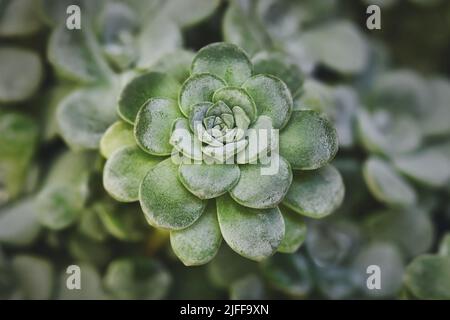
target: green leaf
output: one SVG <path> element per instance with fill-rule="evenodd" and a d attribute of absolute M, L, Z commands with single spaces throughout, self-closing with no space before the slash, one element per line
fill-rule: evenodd
<path fill-rule="evenodd" d="M 265 287 L 261 278 L 253 274 L 251 274 L 244 277 L 240 278 L 232 283 L 230 289 L 230 300 L 260 300 L 266 297 Z"/>
<path fill-rule="evenodd" d="M 295 97 L 294 102 L 294 110 L 313 110 L 321 112 L 328 112 L 330 108 L 334 105 L 333 96 L 333 89 L 328 85 L 315 79 L 306 78 L 302 87 Z"/>
<path fill-rule="evenodd" d="M 63 23 L 64 27 L 68 16 L 67 11 L 68 6 L 73 5 L 79 5 L 82 16 L 82 24 L 84 23 L 83 21 L 87 21 L 91 22 L 93 18 L 97 16 L 102 6 L 104 6 L 105 1 L 76 0 L 60 0 L 56 1 L 52 0 L 40 0 L 39 3 L 40 3 L 39 10 L 38 14 L 42 21 L 46 23 L 49 26 L 54 27 Z"/>
<path fill-rule="evenodd" d="M 262 265 L 262 272 L 264 277 L 272 287 L 290 296 L 300 298 L 306 297 L 313 288 L 312 277 L 308 263 L 304 256 L 298 254 L 294 255 L 278 254 L 265 261 Z"/>
<path fill-rule="evenodd" d="M 408 257 L 413 257 L 426 252 L 431 248 L 434 240 L 434 227 L 432 222 L 427 213 L 415 208 L 409 208 L 401 210 L 390 210 L 378 211 L 372 214 L 365 223 L 366 227 L 366 232 L 371 239 L 382 241 L 387 241 L 396 244 L 403 252 Z"/>
<path fill-rule="evenodd" d="M 133 202 L 139 200 L 139 187 L 143 179 L 150 169 L 157 165 L 161 159 L 147 154 L 135 146 L 130 147 L 125 147 L 118 150 L 113 153 L 110 158 L 106 161 L 103 172 L 103 185 L 107 192 L 115 199 L 122 202 Z"/>
<path fill-rule="evenodd" d="M 143 150 L 152 155 L 163 156 L 170 155 L 172 151 L 172 145 L 169 143 L 172 132 L 172 123 L 178 118 L 182 116 L 177 106 L 175 101 L 164 98 L 151 98 L 141 108 L 136 118 L 136 122 L 134 132 L 137 143 Z"/>
<path fill-rule="evenodd" d="M 217 207 L 219 223 L 223 238 L 232 249 L 241 255 L 255 261 L 260 261 L 274 254 L 281 243 L 284 236 L 284 223 L 280 212 L 278 208 L 264 209 L 258 210 L 244 207 L 236 203 L 227 194 L 217 199 Z"/>
<path fill-rule="evenodd" d="M 60 274 L 59 281 L 59 289 L 57 297 L 60 300 L 102 300 L 107 298 L 104 291 L 102 287 L 102 282 L 99 274 L 97 270 L 90 265 L 86 263 L 79 264 L 80 270 L 80 280 L 81 290 L 72 290 L 68 289 L 67 285 L 67 281 L 68 275 L 65 271 Z"/>
<path fill-rule="evenodd" d="M 162 9 L 162 12 L 167 15 L 177 23 L 180 27 L 186 28 L 196 24 L 211 16 L 218 7 L 221 1 L 217 0 L 173 0 L 171 1 L 166 1 Z"/>
<path fill-rule="evenodd" d="M 362 72 L 367 65 L 369 56 L 369 48 L 363 36 L 355 25 L 346 21 L 336 21 L 307 31 L 301 36 L 301 40 L 308 53 L 313 57 L 326 66 L 339 72 L 349 74 Z"/>
<path fill-rule="evenodd" d="M 194 59 L 191 66 L 191 74 L 210 73 L 224 80 L 230 86 L 241 86 L 252 74 L 252 64 L 246 53 L 241 49 L 235 45 L 221 42 L 208 45 L 199 50 Z"/>
<path fill-rule="evenodd" d="M 181 49 L 165 55 L 160 58 L 151 68 L 152 72 L 153 71 L 164 73 L 177 80 L 178 82 L 183 83 L 190 75 L 190 66 L 192 61 L 194 57 L 194 52 L 182 49 Z"/>
<path fill-rule="evenodd" d="M 123 121 L 117 121 L 110 126 L 105 132 L 100 141 L 100 152 L 104 158 L 109 158 L 113 152 L 123 147 L 135 146 L 136 144 L 133 131 L 133 127 Z"/>
<path fill-rule="evenodd" d="M 202 214 L 206 206 L 206 202 L 199 199 L 189 192 L 181 183 L 178 179 L 178 168 L 170 158 L 163 161 L 149 171 L 142 182 L 140 188 L 140 202 L 143 210 L 149 223 L 154 226 L 171 230 L 178 230 L 186 228 L 193 224 Z"/>
<path fill-rule="evenodd" d="M 344 197 L 345 189 L 341 175 L 333 166 L 329 165 L 314 171 L 309 171 L 297 172 L 294 176 L 292 184 L 283 202 L 283 204 L 298 213 L 316 219 L 322 218 L 334 212 L 341 204 Z"/>
<path fill-rule="evenodd" d="M 11 47 L 2 47 L 0 50 L 0 102 L 2 104 L 19 102 L 29 98 L 36 92 L 40 85 L 43 74 L 43 69 L 42 64 L 38 55 L 31 51 L 23 49 Z"/>
<path fill-rule="evenodd" d="M 431 150 L 422 150 L 414 153 L 396 157 L 392 160 L 396 169 L 406 176 L 424 185 L 436 188 L 445 186 L 450 180 L 450 161 L 443 155 L 440 152 Z"/>
<path fill-rule="evenodd" d="M 104 224 L 100 218 L 99 213 L 95 210 L 93 206 L 91 206 L 82 212 L 78 226 L 77 231 L 81 236 L 88 238 L 93 241 L 98 242 L 103 242 L 107 239 L 109 235 L 106 229 Z"/>
<path fill-rule="evenodd" d="M 338 148 L 338 143 L 336 131 L 330 122 L 315 111 L 309 110 L 303 111 L 294 111 L 289 122 L 285 128 L 280 134 L 280 153 L 291 165 L 293 169 L 304 170 L 313 170 L 322 167 L 333 159 L 337 152 Z"/>
<path fill-rule="evenodd" d="M 401 254 L 395 246 L 389 243 L 375 242 L 362 248 L 360 252 L 353 262 L 352 267 L 354 273 L 358 278 L 358 282 L 360 289 L 368 297 L 382 298 L 386 299 L 396 297 L 400 290 L 402 285 L 402 279 L 404 271 L 404 265 Z M 381 269 L 380 276 L 381 288 L 376 290 L 369 289 L 367 285 L 368 277 L 368 266 L 372 265 L 376 265 Z"/>
<path fill-rule="evenodd" d="M 280 210 L 284 218 L 285 230 L 285 235 L 278 249 L 279 252 L 284 253 L 295 253 L 300 247 L 306 239 L 307 230 L 307 226 L 305 223 L 303 218 L 296 213 L 285 207 L 280 206 Z"/>
<path fill-rule="evenodd" d="M 0 242 L 16 246 L 26 246 L 32 244 L 39 234 L 41 229 L 39 222 L 38 222 L 33 200 L 28 198 L 29 199 L 24 199 L 8 207 L 2 208 L 0 211 Z"/>
<path fill-rule="evenodd" d="M 100 268 L 103 268 L 112 257 L 112 248 L 106 243 L 99 242 L 78 233 L 73 233 L 69 238 L 68 244 L 66 245 L 71 257 L 76 261 L 84 262 Z"/>
<path fill-rule="evenodd" d="M 115 101 L 114 88 L 106 87 L 93 87 L 80 89 L 73 92 L 63 99 L 58 106 L 57 113 L 57 121 L 60 133 L 67 144 L 72 148 L 76 150 L 83 149 L 95 149 L 99 148 L 100 139 L 111 124 L 115 122 L 117 118 L 115 107 Z"/>
<path fill-rule="evenodd" d="M 146 235 L 150 234 L 150 228 L 146 222 L 144 216 L 142 215 L 138 206 L 132 205 L 118 205 L 109 201 L 101 201 L 94 205 L 93 209 L 99 216 L 108 233 L 121 241 L 130 242 L 142 241 Z"/>
<path fill-rule="evenodd" d="M 54 270 L 52 265 L 46 260 L 42 258 L 28 255 L 16 255 L 12 261 L 12 267 L 18 282 L 19 293 L 22 299 L 29 300 L 46 300 L 51 298 L 53 287 L 53 282 Z"/>
<path fill-rule="evenodd" d="M 36 14 L 39 4 L 37 1 L 31 0 L 17 0 L 13 1 L 7 0 L 1 4 L 0 25 L 0 36 L 5 37 L 16 37 L 30 35 L 40 30 L 42 26 L 42 22 Z"/>
<path fill-rule="evenodd" d="M 184 118 L 180 118 L 175 120 L 173 124 L 172 134 L 170 138 L 170 144 L 174 146 L 174 148 L 180 152 L 186 157 L 193 160 L 200 161 L 204 158 L 203 157 L 201 147 L 201 142 L 189 131 L 189 127 L 188 120 Z"/>
<path fill-rule="evenodd" d="M 96 41 L 95 37 L 88 25 L 85 25 L 82 30 L 68 30 L 64 23 L 53 30 L 50 36 L 48 45 L 47 54 L 48 58 L 58 75 L 65 79 L 82 83 L 98 83 L 98 81 L 109 81 L 113 74 L 103 57 L 99 45 Z"/>
<path fill-rule="evenodd" d="M 444 135 L 450 133 L 450 122 L 446 120 L 450 118 L 450 108 L 448 108 L 448 101 L 450 101 L 450 83 L 447 79 L 441 78 L 436 79 L 432 79 L 429 84 L 431 93 L 429 95 L 431 101 L 427 104 L 424 112 L 424 116 L 421 120 L 421 125 L 426 135 Z"/>
<path fill-rule="evenodd" d="M 225 87 L 215 91 L 212 100 L 215 104 L 219 101 L 223 101 L 225 104 L 231 108 L 238 106 L 244 110 L 246 114 L 250 119 L 252 123 L 256 118 L 256 106 L 253 100 L 245 90 L 240 88 L 234 87 Z"/>
<path fill-rule="evenodd" d="M 185 229 L 176 231 L 171 231 L 170 236 L 171 245 L 174 252 L 184 265 L 188 266 L 192 266 L 205 264 L 212 260 L 218 251 L 222 241 L 222 237 L 217 219 L 216 208 L 214 204 L 210 202 L 210 204 L 200 218 L 191 226 Z"/>
<path fill-rule="evenodd" d="M 122 119 L 132 124 L 135 123 L 136 117 L 139 111 L 146 102 L 151 98 L 164 98 L 176 100 L 180 86 L 176 79 L 169 76 L 163 73 L 155 72 L 150 72 L 138 76 L 133 79 L 125 86 L 120 95 L 118 103 L 118 112 Z"/>
<path fill-rule="evenodd" d="M 272 119 L 273 127 L 276 129 L 282 129 L 290 119 L 293 106 L 293 102 L 291 94 L 285 83 L 281 80 L 273 76 L 260 74 L 261 75 L 256 75 L 247 80 L 243 85 L 243 87 L 253 99 L 256 105 L 258 115 L 266 115 Z"/>
<path fill-rule="evenodd" d="M 198 131 L 196 127 L 196 124 L 201 123 L 203 123 L 203 121 L 209 108 L 213 106 L 214 105 L 210 102 L 203 102 L 192 105 L 191 110 L 189 116 L 189 126 L 192 131 L 198 134 Z M 200 140 L 203 137 L 199 137 Z"/>
<path fill-rule="evenodd" d="M 123 258 L 115 260 L 108 266 L 104 280 L 104 286 L 113 296 L 119 299 L 161 299 L 167 294 L 171 281 L 171 276 L 158 261 L 151 258 L 143 257 L 137 257 L 135 258 Z"/>
<path fill-rule="evenodd" d="M 439 254 L 443 256 L 449 256 L 450 258 L 450 233 L 446 233 L 442 238 L 440 243 L 439 250 Z"/>
<path fill-rule="evenodd" d="M 286 160 L 279 156 L 278 155 L 279 160 L 278 165 L 277 172 L 273 174 L 262 175 L 262 171 L 263 165 L 255 164 L 240 165 L 241 175 L 239 181 L 235 187 L 230 192 L 230 194 L 235 201 L 244 206 L 257 209 L 272 208 L 277 206 L 281 202 L 288 191 L 292 181 L 292 172 L 289 164 Z"/>
<path fill-rule="evenodd" d="M 193 75 L 186 80 L 183 85 L 180 91 L 178 100 L 180 109 L 182 113 L 186 116 L 190 114 L 192 106 L 198 103 L 211 101 L 215 91 L 227 85 L 225 83 L 223 80 L 212 74 L 206 73 L 202 74 L 197 74 Z"/>
<path fill-rule="evenodd" d="M 252 57 L 252 62 L 254 66 L 254 74 L 267 74 L 275 76 L 280 79 L 286 84 L 290 91 L 294 97 L 301 89 L 303 83 L 304 77 L 303 73 L 298 66 L 290 62 L 290 60 L 284 55 L 280 53 L 275 53 L 261 52 Z"/>
<path fill-rule="evenodd" d="M 239 179 L 240 175 L 240 171 L 238 165 L 226 164 L 207 164 L 204 163 L 200 164 L 181 164 L 179 168 L 179 179 L 188 190 L 200 199 L 210 199 L 215 198 L 225 193 L 235 186 Z"/>
<path fill-rule="evenodd" d="M 414 204 L 416 201 L 416 194 L 414 189 L 394 170 L 390 164 L 379 158 L 374 157 L 367 159 L 363 166 L 363 176 L 369 189 L 375 198 L 381 202 L 394 206 L 408 206 Z"/>
<path fill-rule="evenodd" d="M 414 259 L 408 266 L 405 273 L 405 283 L 409 290 L 419 299 L 432 299 L 437 300 L 439 299 L 446 300 L 450 299 L 450 275 L 448 271 L 450 268 L 450 257 L 435 256 L 426 254 L 426 255 L 420 256 Z"/>

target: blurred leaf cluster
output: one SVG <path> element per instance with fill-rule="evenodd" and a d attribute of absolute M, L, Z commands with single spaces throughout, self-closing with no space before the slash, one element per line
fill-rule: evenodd
<path fill-rule="evenodd" d="M 292 299 L 450 299 L 450 41 L 450 2 L 443 0 L 345 0 L 157 0 L 149 1 L 127 0 L 0 0 L 0 299 L 152 299 L 175 298 L 206 299 L 224 298 L 237 299 L 285 298 Z M 148 226 L 138 204 L 117 202 L 103 189 L 102 176 L 105 159 L 119 146 L 135 143 L 128 127 L 118 122 L 117 105 L 119 94 L 130 79 L 147 71 L 170 71 L 180 79 L 185 79 L 184 67 L 190 63 L 194 52 L 208 44 L 223 41 L 241 46 L 261 70 L 281 78 L 293 93 L 294 110 L 314 110 L 324 113 L 337 129 L 340 149 L 332 164 L 341 172 L 346 190 L 343 202 L 334 214 L 319 221 L 308 217 L 296 231 L 301 244 L 294 254 L 278 253 L 259 263 L 242 258 L 223 244 L 214 259 L 205 266 L 187 268 L 181 264 L 170 246 L 170 233 Z M 82 32 L 72 32 L 65 27 L 66 9 L 69 4 L 79 4 L 82 14 Z M 379 4 L 382 14 L 382 30 L 367 30 L 365 26 L 367 4 Z M 369 290 L 366 285 L 368 264 L 381 267 L 382 290 Z M 80 265 L 82 290 L 68 290 L 66 268 L 72 264 Z"/>

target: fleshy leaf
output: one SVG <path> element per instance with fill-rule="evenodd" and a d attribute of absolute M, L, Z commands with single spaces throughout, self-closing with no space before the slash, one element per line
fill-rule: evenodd
<path fill-rule="evenodd" d="M 74 149 L 95 149 L 99 148 L 100 139 L 109 126 L 117 120 L 115 108 L 115 97 L 113 88 L 105 87 L 94 87 L 90 88 L 85 88 L 77 90 L 70 94 L 62 100 L 58 106 L 57 113 L 57 121 L 60 133 L 67 144 Z"/>
<path fill-rule="evenodd" d="M 187 189 L 200 199 L 208 199 L 215 198 L 227 192 L 238 182 L 240 175 L 240 171 L 238 165 L 226 164 L 212 164 L 210 165 L 202 163 L 203 164 L 181 164 L 179 170 L 179 176 L 180 180 Z"/>
<path fill-rule="evenodd" d="M 213 104 L 210 102 L 202 102 L 196 104 L 192 106 L 191 111 L 189 115 L 189 126 L 194 133 L 197 129 L 196 125 L 198 124 L 202 124 L 207 112 L 209 109 Z M 198 137 L 201 138 L 201 136 Z M 203 130 L 203 125 L 202 128 Z"/>
<path fill-rule="evenodd" d="M 72 290 L 68 289 L 67 284 L 67 274 L 65 269 L 59 278 L 58 299 L 65 300 L 101 300 L 106 299 L 106 295 L 102 287 L 102 280 L 99 274 L 96 269 L 92 266 L 86 263 L 79 264 L 79 266 L 82 271 L 80 274 L 80 283 L 82 290 Z"/>
<path fill-rule="evenodd" d="M 260 74 L 252 77 L 245 82 L 243 87 L 253 99 L 257 109 L 258 115 L 265 115 L 272 118 L 273 127 L 276 129 L 281 129 L 288 123 L 293 107 L 293 102 L 291 93 L 285 83 L 280 79 L 273 76 Z"/>
<path fill-rule="evenodd" d="M 186 28 L 196 24 L 200 22 L 208 17 L 213 14 L 221 2 L 218 0 L 173 0 L 171 1 L 165 1 L 162 10 L 162 12 L 166 14 L 177 23 L 180 27 Z"/>
<path fill-rule="evenodd" d="M 226 85 L 224 81 L 216 76 L 208 73 L 201 74 L 197 74 L 190 77 L 185 81 L 180 91 L 179 98 L 179 106 L 182 112 L 186 117 L 190 114 L 192 106 L 198 103 L 211 101 L 213 95 L 215 91 L 225 86 Z"/>
<path fill-rule="evenodd" d="M 425 255 L 415 258 L 407 268 L 405 275 L 405 284 L 418 299 L 442 299 L 446 300 L 450 299 L 450 257 L 446 257 L 429 255 Z"/>
<path fill-rule="evenodd" d="M 170 240 L 172 248 L 180 260 L 187 266 L 201 265 L 207 263 L 214 258 L 222 242 L 222 238 L 217 219 L 216 208 L 212 202 L 199 219 L 191 226 L 185 229 L 177 231 L 171 231 L 170 236 Z"/>
<path fill-rule="evenodd" d="M 35 13 L 41 3 L 33 0 L 17 0 L 15 1 L 5 1 L 1 4 L 0 29 L 0 37 L 14 37 L 30 35 L 38 31 L 43 26 L 40 17 Z"/>
<path fill-rule="evenodd" d="M 121 202 L 133 202 L 138 200 L 139 187 L 144 177 L 150 169 L 159 163 L 161 158 L 152 156 L 145 153 L 136 146 L 125 147 L 118 150 L 113 153 L 110 158 L 106 161 L 103 172 L 103 183 L 104 187 L 112 197 Z"/>
<path fill-rule="evenodd" d="M 276 173 L 269 175 L 263 175 L 261 170 L 264 165 L 254 164 L 240 165 L 241 175 L 238 183 L 230 192 L 230 194 L 236 202 L 246 207 L 259 209 L 276 207 L 281 202 L 288 191 L 292 181 L 292 172 L 289 163 L 281 157 L 279 157 L 278 169 Z"/>
<path fill-rule="evenodd" d="M 213 102 L 223 101 L 228 107 L 232 108 L 238 106 L 244 110 L 245 114 L 249 117 L 252 123 L 256 118 L 256 108 L 255 104 L 253 100 L 247 92 L 243 89 L 235 87 L 225 87 L 217 90 L 214 94 L 212 98 Z"/>
<path fill-rule="evenodd" d="M 200 141 L 189 131 L 189 127 L 188 120 L 184 118 L 180 118 L 175 120 L 173 125 L 172 134 L 170 138 L 170 144 L 174 146 L 174 148 L 180 152 L 185 156 L 190 159 L 201 161 L 203 159 L 202 154 Z"/>
<path fill-rule="evenodd" d="M 260 300 L 266 297 L 265 287 L 261 278 L 254 274 L 250 274 L 239 279 L 235 281 L 231 284 L 230 291 L 230 300 Z"/>
<path fill-rule="evenodd" d="M 206 206 L 206 202 L 199 199 L 189 192 L 181 183 L 178 179 L 178 167 L 173 163 L 171 159 L 167 159 L 150 170 L 142 182 L 140 188 L 140 203 L 148 221 L 151 225 L 172 230 L 178 230 L 186 228 L 193 224 L 202 214 Z"/>
<path fill-rule="evenodd" d="M 190 75 L 190 68 L 191 62 L 194 56 L 193 52 L 186 50 L 181 49 L 168 54 L 163 56 L 151 67 L 152 71 L 164 73 L 172 77 L 178 81 L 178 82 L 183 83 Z"/>
<path fill-rule="evenodd" d="M 363 167 L 363 175 L 369 189 L 375 198 L 380 201 L 389 205 L 398 206 L 408 206 L 414 204 L 416 200 L 416 194 L 414 189 L 409 185 L 407 181 L 400 176 L 387 162 L 378 158 L 369 158 L 365 163 Z"/>
<path fill-rule="evenodd" d="M 314 171 L 304 171 L 295 173 L 292 184 L 283 202 L 283 204 L 298 213 L 313 218 L 322 218 L 330 214 L 340 206 L 344 197 L 345 190 L 342 178 L 339 172 L 333 166 L 329 165 Z"/>
<path fill-rule="evenodd" d="M 210 73 L 217 76 L 222 79 L 230 86 L 240 86 L 252 75 L 252 64 L 246 53 L 241 49 L 235 45 L 228 43 L 214 43 L 202 48 L 196 55 L 192 63 L 191 70 L 192 74 L 206 73 Z"/>
<path fill-rule="evenodd" d="M 134 130 L 135 137 L 138 144 L 144 151 L 153 155 L 163 156 L 171 154 L 172 148 L 171 144 L 169 143 L 172 132 L 172 123 L 178 118 L 182 116 L 177 106 L 175 101 L 163 98 L 151 98 L 141 108 L 136 118 L 136 122 Z"/>
<path fill-rule="evenodd" d="M 176 100 L 180 86 L 178 82 L 173 78 L 165 74 L 157 72 L 150 72 L 145 74 L 138 76 L 130 81 L 123 90 L 119 98 L 118 105 L 118 111 L 120 116 L 126 121 L 132 124 L 135 122 L 137 114 L 143 105 L 151 98 L 166 98 Z"/>
<path fill-rule="evenodd" d="M 319 168 L 332 160 L 336 154 L 338 149 L 338 145 L 337 134 L 331 123 L 317 112 L 309 110 L 303 111 L 294 111 L 289 122 L 284 130 L 280 134 L 280 153 L 291 165 L 293 169 L 306 170 L 311 170 Z"/>
<path fill-rule="evenodd" d="M 442 238 L 439 248 L 439 254 L 443 256 L 449 256 L 450 258 L 450 233 L 446 233 Z"/>
<path fill-rule="evenodd" d="M 227 194 L 217 199 L 217 210 L 219 223 L 223 238 L 232 249 L 241 255 L 252 260 L 260 261 L 274 254 L 281 243 L 284 236 L 284 221 L 278 208 L 264 209 L 258 210 L 244 207 L 236 203 Z"/>
<path fill-rule="evenodd" d="M 280 206 L 280 210 L 283 216 L 285 225 L 285 235 L 278 249 L 279 252 L 284 253 L 295 253 L 300 247 L 306 239 L 307 227 L 305 223 L 303 218 L 296 213 L 285 207 Z"/>
<path fill-rule="evenodd" d="M 104 158 L 108 158 L 115 151 L 123 147 L 136 145 L 136 144 L 133 132 L 133 127 L 126 123 L 122 121 L 117 121 L 110 126 L 105 132 L 100 141 L 100 152 Z"/>
<path fill-rule="evenodd" d="M 11 47 L 4 47 L 0 49 L 0 103 L 13 103 L 22 101 L 30 97 L 35 93 L 39 86 L 41 81 L 43 71 L 42 64 L 37 54 L 27 50 Z"/>

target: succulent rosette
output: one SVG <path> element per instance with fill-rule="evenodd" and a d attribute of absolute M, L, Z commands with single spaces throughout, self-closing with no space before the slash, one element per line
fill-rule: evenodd
<path fill-rule="evenodd" d="M 107 159 L 103 174 L 103 184 L 108 193 L 118 201 L 127 202 L 139 201 L 148 223 L 155 227 L 169 230 L 172 249 L 185 265 L 198 265 L 206 263 L 215 256 L 223 239 L 234 251 L 247 258 L 257 261 L 263 260 L 278 251 L 289 253 L 296 251 L 304 240 L 306 229 L 303 217 L 322 218 L 333 212 L 341 203 L 344 192 L 341 176 L 335 168 L 328 164 L 336 154 L 338 147 L 336 131 L 328 120 L 319 113 L 311 110 L 294 110 L 291 92 L 283 80 L 270 74 L 256 73 L 251 60 L 244 51 L 235 45 L 224 43 L 214 43 L 203 48 L 194 56 L 191 64 L 180 61 L 158 66 L 131 80 L 122 90 L 118 104 L 118 112 L 122 120 L 112 125 L 101 139 L 100 150 Z M 265 131 L 264 139 L 257 135 Z"/>

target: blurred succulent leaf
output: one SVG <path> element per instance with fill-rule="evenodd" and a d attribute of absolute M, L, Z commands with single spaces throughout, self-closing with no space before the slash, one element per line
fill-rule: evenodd
<path fill-rule="evenodd" d="M 98 149 L 101 138 L 110 125 L 116 121 L 117 117 L 115 107 L 115 93 L 113 87 L 90 87 L 76 90 L 63 99 L 58 106 L 57 115 L 57 120 L 60 133 L 67 144 L 72 148 L 76 150 L 91 149 Z"/>
<path fill-rule="evenodd" d="M 295 172 L 291 187 L 283 201 L 283 204 L 299 214 L 318 219 L 327 216 L 336 210 L 342 203 L 345 193 L 345 189 L 342 178 L 338 170 L 331 166 L 331 164 L 314 171 L 300 171 Z"/>
<path fill-rule="evenodd" d="M 107 159 L 117 150 L 124 147 L 128 147 L 135 146 L 136 144 L 133 132 L 133 127 L 123 121 L 117 121 L 110 126 L 105 132 L 100 141 L 100 154 Z"/>
<path fill-rule="evenodd" d="M 103 282 L 106 289 L 115 297 L 119 299 L 162 299 L 167 293 L 172 280 L 171 276 L 157 260 L 145 257 L 137 257 L 135 258 L 123 258 L 117 259 L 110 263 L 107 269 Z"/>
<path fill-rule="evenodd" d="M 222 242 L 222 238 L 217 218 L 216 208 L 213 202 L 211 202 L 202 215 L 192 226 L 182 230 L 171 231 L 170 236 L 170 240 L 172 248 L 179 259 L 187 266 L 201 265 L 207 263 L 212 260 L 217 253 Z"/>
<path fill-rule="evenodd" d="M 151 70 L 157 72 L 164 73 L 175 79 L 180 83 L 182 83 L 189 77 L 190 73 L 190 68 L 191 62 L 194 57 L 194 52 L 183 49 L 179 49 L 171 53 L 169 53 L 163 56 L 152 65 Z"/>
<path fill-rule="evenodd" d="M 313 170 L 321 167 L 333 159 L 337 152 L 338 148 L 337 133 L 331 123 L 317 112 L 308 110 L 302 111 L 294 111 L 288 123 L 284 129 L 280 134 L 280 153 L 291 165 L 294 170 Z"/>
<path fill-rule="evenodd" d="M 443 256 L 450 256 L 450 234 L 448 233 L 446 233 L 442 238 L 439 248 L 439 254 Z"/>
<path fill-rule="evenodd" d="M 245 257 L 256 261 L 260 261 L 274 254 L 281 243 L 284 236 L 284 222 L 278 208 L 264 209 L 257 210 L 241 206 L 235 202 L 227 194 L 217 199 L 217 210 L 219 223 L 223 238 L 232 249 L 241 255 Z"/>
<path fill-rule="evenodd" d="M 73 233 L 68 240 L 67 249 L 74 260 L 86 263 L 98 267 L 104 267 L 111 258 L 112 256 L 112 248 L 106 243 L 98 242 L 91 239 L 78 233 Z"/>
<path fill-rule="evenodd" d="M 83 0 L 60 0 L 56 1 L 52 0 L 39 0 L 40 4 L 38 13 L 42 21 L 51 27 L 55 27 L 65 23 L 68 16 L 67 13 L 67 8 L 71 5 L 75 5 L 79 6 L 83 16 L 83 20 L 90 21 L 96 16 L 105 2 L 104 0 L 97 1 Z"/>
<path fill-rule="evenodd" d="M 363 176 L 369 189 L 374 197 L 381 202 L 391 206 L 409 206 L 415 203 L 417 197 L 414 188 L 401 176 L 394 169 L 388 162 L 377 157 L 371 157 L 363 164 Z"/>
<path fill-rule="evenodd" d="M 206 19 L 213 14 L 220 4 L 220 0 L 175 0 L 171 1 L 165 1 L 162 7 L 162 14 L 166 14 L 169 18 L 177 23 L 180 27 L 187 28 L 192 26 Z"/>
<path fill-rule="evenodd" d="M 420 123 L 423 130 L 426 135 L 433 135 L 431 136 L 450 134 L 450 122 L 446 120 L 450 118 L 450 109 L 448 106 L 450 99 L 450 83 L 448 79 L 440 78 L 430 80 L 429 85 L 429 92 L 430 101 L 425 109 L 423 113 L 424 117 L 422 118 Z"/>
<path fill-rule="evenodd" d="M 170 158 L 161 162 L 150 170 L 141 183 L 139 195 L 141 206 L 146 216 L 147 220 L 151 225 L 172 230 L 178 230 L 186 228 L 193 224 L 202 214 L 206 206 L 206 201 L 203 201 L 192 194 L 184 187 L 178 179 L 178 168 Z M 166 192 L 170 189 L 170 193 Z"/>
<path fill-rule="evenodd" d="M 82 212 L 78 226 L 78 232 L 82 235 L 94 241 L 101 242 L 105 241 L 108 237 L 108 232 L 99 216 L 98 212 L 91 207 L 89 207 Z"/>
<path fill-rule="evenodd" d="M 95 268 L 89 264 L 84 262 L 77 264 L 80 268 L 80 282 L 81 290 L 70 290 L 67 286 L 67 279 L 69 275 L 65 272 L 62 273 L 59 278 L 59 285 L 58 289 L 57 299 L 62 300 L 103 300 L 107 298 L 107 296 L 104 291 L 102 287 L 102 283 L 99 272 Z"/>
<path fill-rule="evenodd" d="M 40 85 L 43 77 L 43 67 L 40 59 L 38 55 L 30 50 L 5 46 L 0 49 L 0 61 L 3 61 L 0 65 L 0 104 L 15 103 L 20 102 L 29 98 L 36 92 Z"/>
<path fill-rule="evenodd" d="M 258 275 L 250 274 L 235 281 L 231 284 L 230 289 L 230 299 L 235 300 L 260 300 L 266 298 L 266 292 L 263 281 Z"/>
<path fill-rule="evenodd" d="M 139 188 L 141 183 L 148 171 L 159 163 L 162 159 L 147 154 L 136 146 L 129 147 L 124 147 L 114 152 L 106 162 L 103 171 L 103 185 L 106 190 L 112 197 L 121 202 L 133 202 L 139 200 Z"/>
<path fill-rule="evenodd" d="M 296 213 L 284 206 L 279 207 L 284 219 L 285 229 L 285 235 L 278 249 L 279 252 L 284 253 L 295 253 L 300 247 L 303 243 L 306 238 L 307 230 L 307 226 L 305 223 L 303 218 Z"/>
<path fill-rule="evenodd" d="M 0 242 L 10 245 L 19 246 L 26 246 L 32 244 L 36 239 L 40 232 L 41 228 L 39 222 L 38 222 L 33 200 L 30 198 L 19 200 L 19 201 L 7 207 L 0 209 Z"/>
<path fill-rule="evenodd" d="M 40 30 L 42 26 L 41 20 L 39 18 L 35 13 L 38 8 L 39 3 L 32 0 L 4 0 L 2 4 L 2 11 L 0 14 L 0 37 L 17 37 L 30 35 Z"/>

